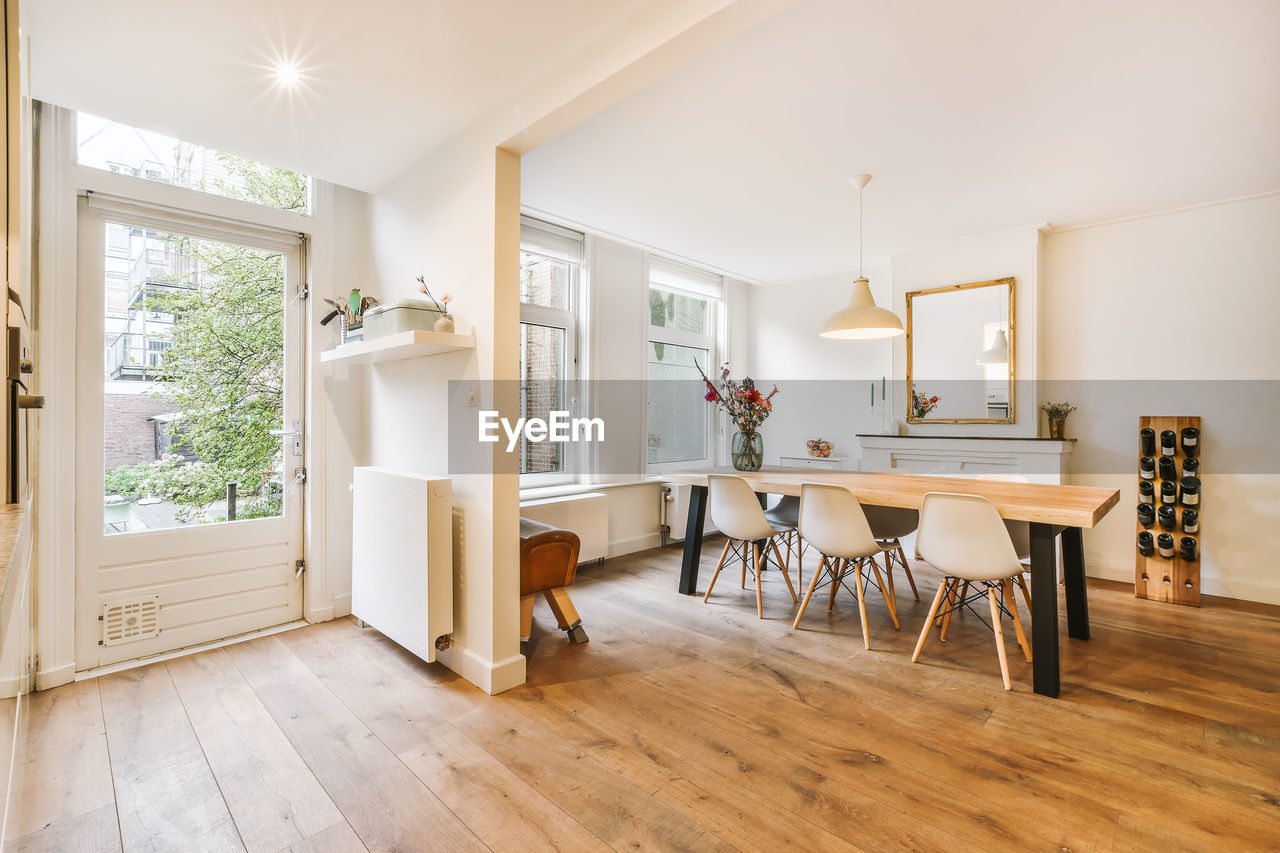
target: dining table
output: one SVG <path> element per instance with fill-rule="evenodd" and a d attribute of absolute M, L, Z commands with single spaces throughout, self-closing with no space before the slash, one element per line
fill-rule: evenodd
<path fill-rule="evenodd" d="M 875 473 L 778 466 L 767 466 L 750 473 L 727 468 L 686 469 L 664 475 L 664 481 L 691 486 L 678 592 L 688 595 L 696 594 L 706 513 L 709 474 L 740 475 L 758 495 L 799 496 L 804 482 L 837 485 L 849 489 L 863 505 L 919 509 L 927 492 L 942 492 L 979 495 L 991 501 L 1004 519 L 1029 522 L 1030 537 L 1033 691 L 1052 698 L 1060 694 L 1060 654 L 1057 552 L 1054 542 L 1060 538 L 1063 564 L 1062 577 L 1068 637 L 1076 640 L 1089 641 L 1090 633 L 1082 530 L 1094 527 L 1119 500 L 1118 489 L 900 473 Z"/>

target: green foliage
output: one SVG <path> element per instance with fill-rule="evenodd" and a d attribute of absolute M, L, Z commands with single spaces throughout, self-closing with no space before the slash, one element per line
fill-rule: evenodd
<path fill-rule="evenodd" d="M 219 194 L 285 210 L 303 212 L 307 207 L 307 180 L 305 176 L 291 171 L 270 166 L 239 156 L 219 152 L 215 156 L 237 180 L 214 179 Z"/>
<path fill-rule="evenodd" d="M 179 519 L 201 522 L 212 521 L 207 506 L 225 497 L 226 483 L 238 483 L 238 518 L 280 515 L 281 505 L 277 472 L 281 462 L 282 439 L 270 434 L 283 424 L 285 265 L 281 254 L 203 240 L 183 240 L 178 248 L 198 265 L 199 275 L 194 287 L 180 288 L 153 297 L 147 308 L 175 316 L 162 366 L 157 370 L 158 393 L 180 413 L 169 425 L 175 446 L 181 446 L 183 456 L 169 455 L 148 465 L 113 469 L 107 474 L 108 493 L 152 495 L 179 505 Z M 227 154 L 217 155 L 241 181 L 219 187 L 230 195 L 285 209 L 303 209 L 306 199 L 305 177 Z"/>

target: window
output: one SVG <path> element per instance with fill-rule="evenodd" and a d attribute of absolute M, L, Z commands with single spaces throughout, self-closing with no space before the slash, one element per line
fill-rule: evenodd
<path fill-rule="evenodd" d="M 576 315 L 583 254 L 583 234 L 526 217 L 522 217 L 521 236 L 520 297 L 521 301 L 520 348 L 521 417 L 549 419 L 551 411 L 573 411 L 576 401 L 576 352 L 577 330 Z M 520 471 L 524 486 L 571 480 L 575 467 L 564 444 L 522 440 L 520 447 Z"/>
<path fill-rule="evenodd" d="M 722 277 L 660 258 L 650 258 L 649 289 L 649 330 L 647 350 L 647 405 L 646 462 L 649 467 L 705 464 L 710 460 L 712 409 L 701 397 L 698 366 L 712 376 L 717 368 L 716 334 L 717 314 L 722 286 Z"/>
<path fill-rule="evenodd" d="M 204 192 L 304 214 L 310 211 L 311 181 L 307 176 L 156 133 L 114 122 L 85 113 L 77 113 L 77 152 L 80 165 Z"/>

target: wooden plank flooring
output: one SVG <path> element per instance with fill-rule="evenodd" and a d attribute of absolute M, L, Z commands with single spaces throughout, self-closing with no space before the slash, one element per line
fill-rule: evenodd
<path fill-rule="evenodd" d="M 855 601 L 842 591 L 832 614 L 815 603 L 798 632 L 789 627 L 795 609 L 776 571 L 765 576 L 765 620 L 756 619 L 754 589 L 741 590 L 725 575 L 708 603 L 675 594 L 680 552 L 667 548 L 581 568 L 572 593 L 592 642 L 571 646 L 544 605 L 537 606 L 526 686 L 489 698 L 439 665 L 425 663 L 347 618 L 60 688 L 33 696 L 20 787 L 11 806 L 9 850 L 451 851 L 456 850 L 1000 850 L 1235 851 L 1280 849 L 1280 609 L 1207 598 L 1200 610 L 1137 600 L 1126 585 L 1091 582 L 1092 641 L 1066 641 L 1059 701 L 1033 694 L 1030 668 L 1008 639 L 1014 692 L 1003 692 L 991 632 L 969 613 L 955 617 L 947 644 L 932 639 L 918 665 L 908 660 L 938 577 L 922 564 L 915 569 L 922 601 L 899 579 L 901 631 L 894 631 L 877 593 L 868 594 L 871 652 L 863 649 Z"/>

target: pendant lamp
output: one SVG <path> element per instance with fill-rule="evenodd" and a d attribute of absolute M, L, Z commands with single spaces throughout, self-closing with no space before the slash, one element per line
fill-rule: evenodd
<path fill-rule="evenodd" d="M 870 174 L 859 174 L 849 181 L 859 187 L 859 276 L 853 284 L 853 291 L 848 306 L 829 317 L 820 335 L 824 338 L 846 340 L 865 340 L 892 337 L 904 333 L 903 324 L 893 312 L 876 306 L 867 280 L 862 271 L 863 244 L 862 225 L 862 190 L 871 179 Z"/>
<path fill-rule="evenodd" d="M 976 363 L 982 365 L 1007 364 L 1009 360 L 1009 349 L 1008 340 L 1004 330 L 996 330 L 991 348 L 981 351 Z"/>

